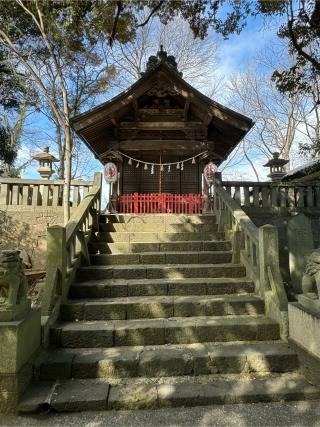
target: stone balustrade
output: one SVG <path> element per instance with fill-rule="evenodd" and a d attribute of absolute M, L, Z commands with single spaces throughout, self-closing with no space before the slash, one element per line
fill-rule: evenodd
<path fill-rule="evenodd" d="M 102 173 L 95 173 L 94 179 L 92 187 L 86 196 L 72 214 L 66 226 L 57 225 L 48 227 L 47 232 L 46 279 L 45 288 L 41 307 L 42 313 L 42 341 L 44 346 L 48 343 L 48 339 L 50 326 L 57 318 L 59 314 L 60 304 L 67 299 L 69 288 L 71 284 L 74 280 L 77 268 L 80 264 L 84 265 L 89 262 L 89 255 L 87 245 L 92 233 L 98 229 L 98 219 L 101 206 L 101 197 Z"/>
<path fill-rule="evenodd" d="M 0 205 L 3 206 L 23 206 L 62 207 L 63 203 L 64 181 L 62 180 L 34 180 L 28 179 L 6 178 L 0 177 Z M 91 181 L 77 180 L 71 180 L 71 195 L 70 204 L 74 207 L 78 206 L 88 192 L 92 188 L 93 182 Z"/>
<path fill-rule="evenodd" d="M 245 208 L 262 208 L 266 209 L 280 208 L 297 210 L 306 208 L 310 209 L 320 209 L 320 184 L 313 183 L 311 184 L 284 183 L 258 182 L 222 181 L 221 185 L 225 189 L 232 199 Z"/>
<path fill-rule="evenodd" d="M 255 283 L 255 291 L 264 299 L 265 303 L 266 314 L 279 323 L 282 338 L 286 339 L 288 335 L 288 301 L 282 277 L 280 271 L 279 256 L 278 232 L 277 228 L 269 224 L 257 227 L 246 213 L 241 206 L 241 198 L 239 194 L 240 185 L 237 185 L 232 193 L 232 184 L 220 181 L 218 175 L 214 182 L 214 209 L 217 216 L 218 226 L 218 230 L 226 232 L 232 243 L 233 251 L 233 255 L 232 262 L 236 264 L 242 263 L 246 267 L 247 275 Z M 241 187 L 246 191 L 251 185 Z"/>

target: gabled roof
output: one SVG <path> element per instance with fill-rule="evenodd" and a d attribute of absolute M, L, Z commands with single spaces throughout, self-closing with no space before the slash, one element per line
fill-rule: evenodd
<path fill-rule="evenodd" d="M 112 146 L 118 138 L 117 129 L 122 118 L 131 110 L 135 108 L 140 98 L 145 96 L 147 92 L 161 82 L 165 82 L 173 88 L 182 100 L 189 103 L 191 112 L 201 123 L 201 127 L 205 127 L 208 143 L 211 151 L 216 153 L 219 163 L 226 159 L 228 155 L 241 140 L 253 125 L 253 120 L 222 105 L 204 95 L 185 81 L 174 67 L 166 62 L 160 61 L 155 66 L 141 76 L 142 77 L 125 91 L 106 102 L 101 104 L 94 108 L 76 116 L 71 119 L 72 127 L 98 158 Z M 134 147 L 134 140 L 131 145 Z"/>

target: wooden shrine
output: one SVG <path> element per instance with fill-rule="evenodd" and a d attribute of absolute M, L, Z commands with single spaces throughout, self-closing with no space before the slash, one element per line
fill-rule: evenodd
<path fill-rule="evenodd" d="M 72 125 L 75 131 L 100 161 L 104 164 L 111 161 L 117 165 L 119 178 L 112 189 L 113 209 L 123 212 L 148 213 L 154 212 L 183 213 L 201 213 L 203 209 L 203 196 L 206 190 L 202 177 L 204 166 L 211 159 L 217 166 L 224 161 L 253 125 L 252 120 L 213 101 L 188 84 L 179 72 L 174 57 L 168 55 L 161 47 L 157 55 L 149 58 L 145 72 L 136 83 L 116 97 L 72 119 Z"/>

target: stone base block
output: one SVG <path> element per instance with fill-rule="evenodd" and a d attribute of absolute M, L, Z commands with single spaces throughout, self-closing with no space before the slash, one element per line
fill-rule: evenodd
<path fill-rule="evenodd" d="M 301 369 L 306 378 L 314 385 L 320 386 L 320 313 L 317 314 L 299 303 L 290 303 L 288 312 L 289 316 L 289 339 L 298 355 Z"/>
<path fill-rule="evenodd" d="M 316 357 L 307 350 L 299 345 L 291 339 L 289 339 L 289 343 L 292 348 L 296 353 L 298 357 L 300 368 L 303 374 L 308 381 L 315 386 L 320 387 L 320 359 Z"/>
<path fill-rule="evenodd" d="M 32 379 L 32 375 L 33 371 L 32 363 L 28 363 L 22 367 L 18 373 L 10 374 L 0 374 L 0 413 L 15 413 L 17 409 L 18 402 L 20 397 L 23 393 Z"/>
<path fill-rule="evenodd" d="M 40 309 L 32 309 L 28 314 L 25 319 L 8 322 L 0 322 L 0 413 L 16 412 L 18 400 L 30 381 L 32 376 L 32 360 L 40 346 L 41 328 L 40 313 Z"/>
<path fill-rule="evenodd" d="M 290 339 L 300 346 L 304 348 L 316 357 L 320 359 L 320 313 L 318 314 L 312 312 L 298 303 L 291 303 L 288 305 L 289 325 L 289 335 Z"/>
<path fill-rule="evenodd" d="M 298 295 L 298 301 L 300 304 L 301 305 L 308 310 L 310 310 L 315 313 L 315 315 L 319 314 L 319 318 L 320 316 L 320 300 L 317 298 L 315 299 L 302 294 L 300 295 Z"/>

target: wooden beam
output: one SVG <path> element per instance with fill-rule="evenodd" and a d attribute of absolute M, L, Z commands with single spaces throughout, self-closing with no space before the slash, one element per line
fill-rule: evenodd
<path fill-rule="evenodd" d="M 203 123 L 198 121 L 194 122 L 160 122 L 120 122 L 120 129 L 131 129 L 136 130 L 134 129 L 143 130 L 179 130 L 198 129 L 203 127 Z"/>
<path fill-rule="evenodd" d="M 145 151 L 152 150 L 159 151 L 159 149 L 163 150 L 184 151 L 184 150 L 191 151 L 197 153 L 204 150 L 200 141 L 176 140 L 169 140 L 171 141 L 163 140 L 134 140 L 130 141 L 121 141 L 119 147 L 120 145 L 120 150 L 137 151 Z"/>
<path fill-rule="evenodd" d="M 112 101 L 108 101 L 93 109 L 79 116 L 76 121 L 73 122 L 73 128 L 77 131 L 79 131 L 111 116 L 121 109 L 128 105 L 132 103 L 134 99 L 138 99 L 146 93 L 150 89 L 155 85 L 153 80 L 143 81 L 143 84 L 136 84 L 131 87 L 129 91 L 125 91 L 113 100 Z"/>
<path fill-rule="evenodd" d="M 138 121 L 139 119 L 139 109 L 137 100 L 136 99 L 133 101 L 133 105 L 135 120 Z"/>
<path fill-rule="evenodd" d="M 187 121 L 188 120 L 188 116 L 190 103 L 190 99 L 188 98 L 185 103 L 183 115 L 184 117 L 184 121 Z"/>
<path fill-rule="evenodd" d="M 117 139 L 115 140 L 119 140 L 119 136 L 118 127 L 119 126 L 117 118 L 114 116 L 112 116 L 111 119 L 111 121 L 113 125 L 113 129 L 114 137 Z"/>
<path fill-rule="evenodd" d="M 125 139 L 120 141 L 121 147 L 128 147 L 132 148 L 134 146 L 143 146 L 143 145 L 147 146 L 153 144 L 159 148 L 165 143 L 169 145 L 175 146 L 182 145 L 187 145 L 191 147 L 195 147 L 199 148 L 200 146 L 201 151 L 205 151 L 206 147 L 203 143 L 202 138 L 201 140 L 193 139 L 131 139 Z M 210 148 L 214 150 L 215 146 L 215 141 L 206 141 L 210 146 Z M 113 141 L 108 140 L 108 144 Z"/>

